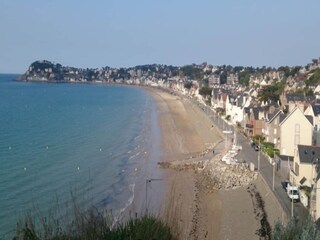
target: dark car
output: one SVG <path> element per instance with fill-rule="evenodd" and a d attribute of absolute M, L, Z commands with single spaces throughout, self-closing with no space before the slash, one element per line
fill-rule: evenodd
<path fill-rule="evenodd" d="M 251 147 L 255 148 L 256 145 L 255 142 L 251 142 Z"/>
<path fill-rule="evenodd" d="M 289 182 L 288 180 L 285 180 L 281 182 L 282 187 L 286 190 Z"/>

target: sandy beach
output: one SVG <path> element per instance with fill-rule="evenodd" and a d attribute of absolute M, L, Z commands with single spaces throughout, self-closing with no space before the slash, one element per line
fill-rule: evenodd
<path fill-rule="evenodd" d="M 284 217 L 280 206 L 270 190 L 260 177 L 247 186 L 229 190 L 218 190 L 208 188 L 201 175 L 195 171 L 191 170 L 178 171 L 170 169 L 163 169 L 166 189 L 166 193 L 162 204 L 163 208 L 161 215 L 173 228 L 174 233 L 178 239 L 258 239 L 269 239 L 268 235 L 276 220 L 284 221 Z M 155 100 L 158 108 L 162 142 L 163 162 L 175 162 L 184 161 L 192 156 L 199 156 L 208 149 L 215 146 L 215 155 L 224 152 L 223 135 L 212 123 L 205 113 L 187 99 L 173 95 L 158 89 L 148 88 L 148 90 Z M 203 156 L 209 159 L 214 157 L 211 151 Z"/>

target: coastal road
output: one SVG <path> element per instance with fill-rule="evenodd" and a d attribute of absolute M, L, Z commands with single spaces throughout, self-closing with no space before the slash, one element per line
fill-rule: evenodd
<path fill-rule="evenodd" d="M 289 220 L 291 216 L 293 206 L 293 215 L 300 220 L 304 220 L 308 218 L 309 214 L 307 209 L 299 202 L 293 204 L 288 197 L 286 191 L 282 188 L 281 181 L 285 180 L 288 173 L 288 169 L 287 162 L 281 162 L 280 169 L 274 168 L 274 189 L 273 193 L 278 200 L 286 214 Z M 241 133 L 236 129 L 237 144 L 242 146 L 242 150 L 240 152 L 237 156 L 238 161 L 244 161 L 248 163 L 253 163 L 257 170 L 258 162 L 258 157 L 259 151 L 256 151 L 251 147 L 250 140 L 248 139 Z M 216 127 L 217 127 L 222 131 L 228 132 L 232 131 L 233 132 L 235 128 L 224 120 L 219 116 L 213 112 L 210 108 L 204 105 L 193 99 L 190 99 L 193 103 L 200 107 L 211 119 Z M 272 192 L 273 184 L 273 165 L 269 161 L 268 157 L 261 152 L 260 155 L 260 173 Z M 226 138 L 231 140 L 235 136 L 232 134 L 226 134 Z"/>
<path fill-rule="evenodd" d="M 282 207 L 289 218 L 291 217 L 292 206 L 293 208 L 293 215 L 302 220 L 306 219 L 309 215 L 308 210 L 299 202 L 292 204 L 286 192 L 281 185 L 281 181 L 285 180 L 287 175 L 288 175 L 288 171 L 287 162 L 282 162 L 280 169 L 278 169 L 270 163 L 268 157 L 261 153 L 260 154 L 260 173 L 272 191 L 273 185 L 273 170 L 274 172 L 274 189 L 273 193 L 277 198 Z M 249 141 L 241 134 L 237 132 L 237 138 L 239 143 L 242 147 L 242 150 L 239 155 L 238 158 L 242 160 L 246 160 L 247 162 L 251 162 L 258 166 L 258 157 L 259 151 L 255 151 L 251 146 Z"/>

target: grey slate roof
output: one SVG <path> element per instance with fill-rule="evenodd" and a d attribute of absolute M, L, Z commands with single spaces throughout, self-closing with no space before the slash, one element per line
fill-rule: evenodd
<path fill-rule="evenodd" d="M 253 108 L 252 109 L 252 110 L 254 117 L 255 120 L 259 120 L 259 114 L 260 108 L 256 107 L 255 107 Z"/>
<path fill-rule="evenodd" d="M 306 96 L 306 98 L 307 102 L 312 103 L 316 103 L 316 99 L 317 100 L 315 96 Z"/>
<path fill-rule="evenodd" d="M 320 146 L 299 145 L 298 145 L 298 150 L 300 161 L 301 163 L 305 163 L 310 164 L 315 163 L 316 159 L 319 159 L 320 162 Z"/>
<path fill-rule="evenodd" d="M 311 116 L 305 116 L 312 125 L 313 125 L 313 117 Z"/>
<path fill-rule="evenodd" d="M 279 111 L 278 109 L 273 112 L 274 113 L 268 114 L 268 120 L 269 122 L 273 121 L 274 117 L 275 117 L 280 113 L 280 109 Z"/>
<path fill-rule="evenodd" d="M 287 114 L 280 114 L 280 119 L 279 123 L 283 123 L 282 122 L 287 116 Z"/>
<path fill-rule="evenodd" d="M 305 101 L 305 96 L 301 94 L 287 94 L 286 97 L 288 102 L 303 101 Z"/>
<path fill-rule="evenodd" d="M 312 108 L 315 116 L 318 116 L 320 113 L 320 105 L 312 105 Z"/>

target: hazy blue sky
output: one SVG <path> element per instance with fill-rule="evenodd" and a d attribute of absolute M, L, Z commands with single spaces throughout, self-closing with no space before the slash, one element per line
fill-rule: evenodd
<path fill-rule="evenodd" d="M 12 72 L 23 73 L 33 61 L 44 59 L 75 67 L 95 67 L 110 66 L 117 67 L 156 63 L 178 65 L 207 62 L 216 65 L 228 64 L 233 65 L 255 66 L 306 65 L 311 59 L 320 57 L 320 0 L 299 1 L 295 0 L 219 0 L 199 0 L 195 1 L 183 0 L 100 0 L 93 1 L 71 0 L 0 0 L 0 72 Z"/>

